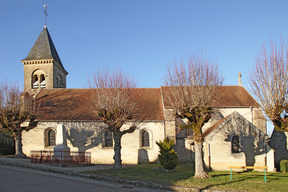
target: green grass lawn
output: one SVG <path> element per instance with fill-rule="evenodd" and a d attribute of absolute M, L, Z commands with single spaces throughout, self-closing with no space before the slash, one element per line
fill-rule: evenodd
<path fill-rule="evenodd" d="M 158 164 L 145 164 L 141 165 L 123 168 L 122 170 L 115 170 L 111 169 L 107 170 L 99 170 L 86 172 L 86 173 L 93 174 L 101 175 L 118 177 L 136 180 L 141 180 L 148 181 L 165 183 L 173 185 L 183 186 L 190 187 L 199 187 L 211 189 L 212 188 L 232 190 L 247 191 L 288 191 L 288 173 L 268 173 L 271 174 L 267 176 L 267 183 L 264 182 L 264 176 L 260 175 L 251 175 L 245 173 L 241 174 L 233 175 L 233 179 L 234 180 L 230 181 L 229 171 L 214 171 L 208 172 L 210 177 L 204 180 L 198 179 L 194 179 L 194 167 L 183 164 L 178 165 L 175 172 L 160 172 L 152 171 L 152 169 L 161 166 Z"/>

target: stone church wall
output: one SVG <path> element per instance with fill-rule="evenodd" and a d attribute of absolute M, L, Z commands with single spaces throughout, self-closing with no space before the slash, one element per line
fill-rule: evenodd
<path fill-rule="evenodd" d="M 31 89 L 31 93 L 34 94 L 38 93 L 40 91 L 37 89 L 32 89 L 32 79 L 33 73 L 37 70 L 42 70 L 44 73 L 46 80 L 46 88 L 53 88 L 53 68 L 50 66 L 52 65 L 48 63 L 46 64 L 38 64 L 40 65 L 32 64 L 25 64 L 24 67 L 24 90 L 30 92 Z"/>
<path fill-rule="evenodd" d="M 52 89 L 53 88 L 66 88 L 66 76 L 67 74 L 63 68 L 58 65 L 55 61 L 49 60 L 32 61 L 24 62 L 24 73 L 24 90 L 32 94 L 36 94 L 41 90 L 40 85 L 37 89 L 33 89 L 32 86 L 33 76 L 35 72 L 37 75 L 39 79 L 41 74 L 45 75 L 46 88 Z M 58 87 L 56 79 L 58 76 L 60 74 L 62 82 L 62 87 Z M 39 74 L 37 74 L 37 72 L 37 71 L 41 73 Z"/>
<path fill-rule="evenodd" d="M 114 163 L 113 157 L 114 153 L 113 147 L 104 147 L 103 142 L 103 131 L 107 126 L 101 122 L 80 122 L 67 121 L 63 122 L 40 122 L 37 127 L 28 131 L 23 131 L 22 137 L 23 147 L 23 152 L 28 156 L 30 156 L 30 150 L 53 150 L 54 146 L 48 146 L 47 142 L 48 130 L 54 130 L 56 133 L 56 128 L 58 124 L 64 124 L 66 132 L 67 144 L 71 151 L 84 151 L 91 152 L 92 157 L 91 158 L 92 163 L 101 163 L 110 164 Z M 132 133 L 128 133 L 123 136 L 121 141 L 122 147 L 121 152 L 123 164 L 136 164 L 139 162 L 153 162 L 158 160 L 158 145 L 157 147 L 156 142 L 164 139 L 164 126 L 163 121 L 158 121 L 156 122 L 142 122 L 139 126 L 139 128 Z M 149 132 L 150 146 L 148 147 L 141 147 L 141 131 L 143 130 Z M 125 124 L 122 128 L 125 129 Z"/>
<path fill-rule="evenodd" d="M 238 114 L 233 113 L 231 118 L 229 118 L 205 139 L 206 143 L 203 150 L 204 152 L 204 158 L 206 166 L 209 164 L 207 156 L 208 156 L 207 146 L 208 142 L 210 146 L 210 164 L 213 170 L 229 170 L 228 166 L 265 166 L 265 153 L 267 152 L 264 145 L 265 139 L 265 134 L 261 130 L 257 129 L 254 125 Z M 239 140 L 240 148 L 239 152 L 235 153 L 232 152 L 232 136 L 239 136 Z"/>
<path fill-rule="evenodd" d="M 269 145 L 276 151 L 274 152 L 275 156 L 275 167 L 276 167 L 279 172 L 280 170 L 280 161 L 283 159 L 288 159 L 288 141 L 287 136 L 288 138 L 288 133 L 286 132 L 282 132 L 276 131 L 274 128 L 271 138 L 271 142 L 270 140 Z"/>
<path fill-rule="evenodd" d="M 252 123 L 259 129 L 266 134 L 266 120 L 262 113 L 261 109 L 257 108 L 243 107 L 227 107 L 225 108 L 220 108 L 219 110 L 223 116 L 224 117 L 231 114 L 232 112 L 236 111 L 240 114 L 246 119 L 250 122 Z"/>

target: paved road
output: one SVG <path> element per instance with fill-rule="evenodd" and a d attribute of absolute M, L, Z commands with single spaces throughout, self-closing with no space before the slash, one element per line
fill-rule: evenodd
<path fill-rule="evenodd" d="M 0 166 L 0 192 L 49 192 L 63 192 L 67 191 L 72 192 L 91 192 L 89 191 L 98 192 L 115 192 L 113 191 L 122 192 L 134 192 L 145 191 L 158 192 L 162 192 L 165 190 L 150 189 L 133 187 L 129 186 L 124 186 L 120 184 L 117 184 L 94 180 L 86 178 L 76 177 L 70 176 L 54 173 L 28 169 L 16 167 L 4 166 Z"/>

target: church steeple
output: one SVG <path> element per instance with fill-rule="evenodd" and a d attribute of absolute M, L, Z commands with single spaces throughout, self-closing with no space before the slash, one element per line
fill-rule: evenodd
<path fill-rule="evenodd" d="M 60 59 L 57 52 L 50 35 L 50 34 L 45 24 L 44 28 L 39 36 L 31 50 L 26 58 L 21 61 L 24 62 L 22 61 L 34 60 L 51 59 L 55 60 L 64 70 L 64 68 Z"/>
<path fill-rule="evenodd" d="M 46 25 L 45 26 L 26 58 L 21 61 L 24 66 L 24 86 L 26 91 L 31 92 L 35 94 L 42 88 L 66 88 L 66 76 L 68 73 L 65 69 L 60 59 Z"/>

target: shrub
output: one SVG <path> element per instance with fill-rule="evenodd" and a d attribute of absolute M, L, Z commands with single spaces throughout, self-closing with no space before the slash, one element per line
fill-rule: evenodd
<path fill-rule="evenodd" d="M 165 169 L 172 170 L 176 168 L 178 164 L 178 156 L 176 152 L 172 149 L 174 145 L 174 140 L 168 140 L 168 138 L 167 138 L 162 141 L 158 142 L 155 143 L 159 146 L 160 150 L 160 154 L 158 155 L 160 163 L 161 166 Z"/>
<path fill-rule="evenodd" d="M 284 173 L 288 172 L 288 160 L 284 159 L 283 158 L 280 162 L 280 171 L 282 172 L 286 172 Z"/>

